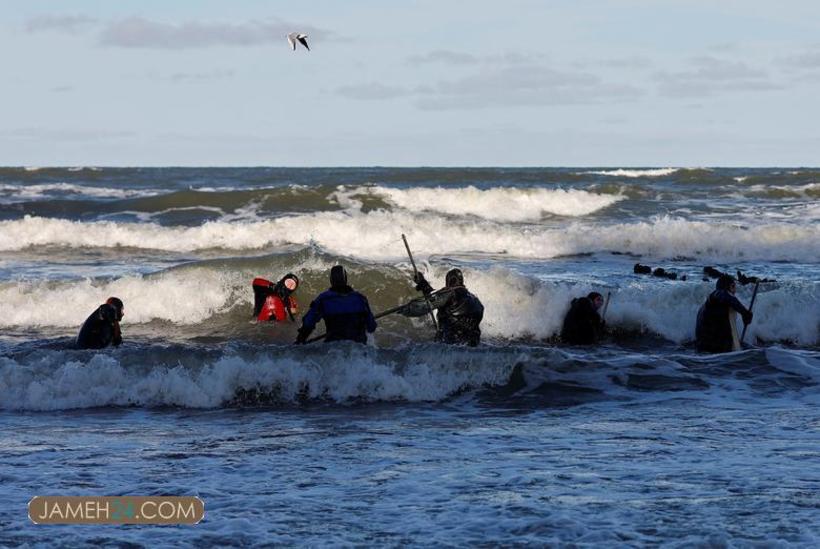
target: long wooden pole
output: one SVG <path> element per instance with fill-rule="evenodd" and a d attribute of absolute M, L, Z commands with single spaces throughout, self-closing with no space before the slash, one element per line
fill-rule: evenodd
<path fill-rule="evenodd" d="M 406 237 L 403 233 L 402 238 L 409 258 L 414 272 L 414 282 L 417 277 L 418 271 L 415 262 Z M 425 294 L 424 297 L 427 304 L 430 317 L 437 332 L 438 330 L 438 324 L 434 315 L 433 308 L 428 295 Z"/>
<path fill-rule="evenodd" d="M 755 303 L 757 293 L 758 293 L 759 282 L 756 282 L 754 288 L 753 293 L 749 307 L 749 312 L 751 313 Z M 742 346 L 748 326 L 748 324 L 744 324 L 744 326 L 741 337 L 739 342 L 742 348 Z"/>
<path fill-rule="evenodd" d="M 603 309 L 601 317 L 602 321 L 605 321 L 606 316 L 611 296 L 611 292 L 608 292 L 607 295 L 605 303 Z"/>

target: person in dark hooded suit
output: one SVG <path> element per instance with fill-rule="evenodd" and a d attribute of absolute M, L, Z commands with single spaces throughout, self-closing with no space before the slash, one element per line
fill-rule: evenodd
<path fill-rule="evenodd" d="M 428 314 L 431 308 L 437 311 L 438 330 L 436 336 L 436 341 L 451 344 L 477 346 L 480 342 L 481 333 L 480 324 L 483 319 L 484 307 L 480 300 L 465 287 L 462 270 L 455 268 L 447 273 L 445 279 L 445 287 L 436 292 L 420 272 L 415 275 L 416 289 L 425 295 L 425 299 L 418 299 L 411 302 L 400 311 L 402 315 L 410 317 L 419 317 Z"/>
<path fill-rule="evenodd" d="M 736 283 L 732 276 L 723 274 L 717 281 L 716 288 L 708 297 L 698 312 L 696 324 L 696 345 L 698 350 L 702 352 L 714 353 L 731 352 L 740 344 L 735 342 L 736 334 L 734 328 L 732 315 L 736 312 L 740 314 L 745 325 L 750 324 L 754 315 L 735 297 Z"/>
<path fill-rule="evenodd" d="M 605 324 L 598 311 L 604 304 L 603 296 L 597 292 L 591 292 L 585 297 L 573 299 L 564 320 L 561 333 L 561 340 L 565 343 L 573 345 L 588 345 L 597 343 L 604 334 Z"/>
<path fill-rule="evenodd" d="M 296 341 L 297 344 L 304 344 L 320 320 L 324 320 L 326 329 L 325 341 L 329 342 L 347 340 L 367 344 L 367 333 L 373 333 L 377 327 L 376 321 L 371 311 L 367 298 L 348 285 L 347 273 L 342 265 L 335 265 L 330 272 L 330 288 L 319 295 L 311 304 L 308 312 L 303 317 Z"/>
<path fill-rule="evenodd" d="M 124 304 L 118 297 L 111 297 L 103 304 L 98 307 L 86 320 L 81 328 L 76 341 L 76 346 L 81 349 L 101 349 L 112 345 L 119 346 L 122 342 L 120 323 L 124 315 Z"/>

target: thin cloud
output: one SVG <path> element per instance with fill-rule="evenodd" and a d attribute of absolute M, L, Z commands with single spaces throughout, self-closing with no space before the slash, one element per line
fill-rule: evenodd
<path fill-rule="evenodd" d="M 73 34 L 78 33 L 92 26 L 97 23 L 97 19 L 83 15 L 46 15 L 48 14 L 34 17 L 27 20 L 25 26 L 26 31 L 30 33 L 35 33 L 47 31 L 63 32 Z"/>
<path fill-rule="evenodd" d="M 413 91 L 409 89 L 397 86 L 389 86 L 376 82 L 357 85 L 343 86 L 336 89 L 337 94 L 350 99 L 361 100 L 386 100 L 413 95 Z"/>
<path fill-rule="evenodd" d="M 776 60 L 778 64 L 787 68 L 798 69 L 810 69 L 808 70 L 820 69 L 820 51 L 811 51 L 798 54 L 779 58 Z"/>
<path fill-rule="evenodd" d="M 648 57 L 640 56 L 629 56 L 625 57 L 618 57 L 599 59 L 586 59 L 576 62 L 575 66 L 581 68 L 590 68 L 588 67 L 599 68 L 626 69 L 643 69 L 651 67 L 653 63 Z"/>
<path fill-rule="evenodd" d="M 420 98 L 417 103 L 418 108 L 433 110 L 475 109 L 497 107 L 566 105 L 594 103 L 604 101 L 626 101 L 635 99 L 642 94 L 641 90 L 632 86 L 604 82 L 597 76 L 589 73 L 560 71 L 545 67 L 521 66 L 489 71 L 456 80 L 440 82 L 435 88 L 434 93 Z"/>
<path fill-rule="evenodd" d="M 0 137 L 20 139 L 48 139 L 60 141 L 93 141 L 128 138 L 137 135 L 131 131 L 125 131 L 102 129 L 58 129 L 38 127 L 26 127 L 0 131 Z"/>
<path fill-rule="evenodd" d="M 729 60 L 708 56 L 700 56 L 692 59 L 690 63 L 693 67 L 689 70 L 673 72 L 667 71 L 660 71 L 655 73 L 654 78 L 658 83 L 659 91 L 662 95 L 674 97 L 692 97 L 707 96 L 728 91 L 759 91 L 779 89 L 782 87 L 772 81 L 767 72 L 754 68 L 743 62 Z"/>
<path fill-rule="evenodd" d="M 217 69 L 212 71 L 198 72 L 178 72 L 173 74 L 168 77 L 169 81 L 176 83 L 198 82 L 230 79 L 235 75 L 235 71 L 230 69 Z"/>
<path fill-rule="evenodd" d="M 425 54 L 412 56 L 407 59 L 407 64 L 413 66 L 418 66 L 438 63 L 448 65 L 474 65 L 480 62 L 479 58 L 474 55 L 446 50 L 436 50 Z"/>
<path fill-rule="evenodd" d="M 718 80 L 759 79 L 767 78 L 766 72 L 758 69 L 754 69 L 745 63 L 740 61 L 732 61 L 709 56 L 700 56 L 692 59 L 692 63 L 696 66 L 696 70 L 692 73 L 695 78 L 710 80 Z"/>
<path fill-rule="evenodd" d="M 542 60 L 547 56 L 535 53 L 525 54 L 514 52 L 509 52 L 493 55 L 478 56 L 466 53 L 447 50 L 435 50 L 425 54 L 409 56 L 406 60 L 406 64 L 410 66 L 420 66 L 434 64 L 439 64 L 451 66 L 467 66 L 484 64 L 489 65 L 512 65 L 530 63 Z"/>
<path fill-rule="evenodd" d="M 416 98 L 416 106 L 424 110 L 456 110 L 501 107 L 560 105 L 591 103 L 603 101 L 622 101 L 635 99 L 643 93 L 635 87 L 604 82 L 598 77 L 590 73 L 560 71 L 545 67 L 528 65 L 496 68 L 458 79 L 440 81 L 431 85 L 412 88 L 386 85 L 375 83 L 339 88 L 336 92 L 347 98 L 359 100 L 386 100 L 407 97 Z"/>
<path fill-rule="evenodd" d="M 171 49 L 188 49 L 218 46 L 250 46 L 283 41 L 286 34 L 296 29 L 310 35 L 313 41 L 339 38 L 330 31 L 307 25 L 294 24 L 278 19 L 262 21 L 249 21 L 242 23 L 209 23 L 192 21 L 175 24 L 154 21 L 139 17 L 130 17 L 109 23 L 100 35 L 100 43 L 105 46 L 128 48 Z"/>

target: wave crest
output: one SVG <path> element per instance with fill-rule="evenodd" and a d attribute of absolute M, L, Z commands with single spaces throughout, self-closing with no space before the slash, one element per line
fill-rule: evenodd
<path fill-rule="evenodd" d="M 430 188 L 420 187 L 409 189 L 376 186 L 356 189 L 345 193 L 349 196 L 365 192 L 383 197 L 392 205 L 411 212 L 432 212 L 460 216 L 468 215 L 496 221 L 520 222 L 540 220 L 546 214 L 571 217 L 585 216 L 606 208 L 623 199 L 623 196 L 598 194 L 576 189 L 512 188 L 497 187 L 486 189 L 481 189 L 471 186 L 460 188 L 448 188 L 438 187 Z"/>
<path fill-rule="evenodd" d="M 436 215 L 423 215 L 379 210 L 367 213 L 331 212 L 287 216 L 263 221 L 239 222 L 212 221 L 193 227 L 167 227 L 150 223 L 84 222 L 35 217 L 0 222 L 0 251 L 22 250 L 34 246 L 60 246 L 72 248 L 112 248 L 121 247 L 181 252 L 218 249 L 233 250 L 250 250 L 291 245 L 317 245 L 334 254 L 377 260 L 403 259 L 403 248 L 398 244 L 400 233 L 406 233 L 418 249 L 429 255 L 464 253 L 503 254 L 511 257 L 545 259 L 566 255 L 600 252 L 630 253 L 658 258 L 690 257 L 728 261 L 735 259 L 816 262 L 820 256 L 820 224 L 801 225 L 783 222 L 762 222 L 749 228 L 733 223 L 693 221 L 672 217 L 660 217 L 636 223 L 600 224 L 573 222 L 563 227 L 537 226 L 520 227 L 483 221 L 455 220 Z"/>
<path fill-rule="evenodd" d="M 0 357 L 0 409 L 31 410 L 53 410 L 113 406 L 216 408 L 248 395 L 274 403 L 293 403 L 303 399 L 332 401 L 338 403 L 370 401 L 439 401 L 461 390 L 506 382 L 515 363 L 515 356 L 499 361 L 498 353 L 463 350 L 456 355 L 435 348 L 415 349 L 413 353 L 382 350 L 352 344 L 314 350 L 273 348 L 265 351 L 212 353 L 190 360 L 193 350 L 176 348 L 146 352 L 119 350 L 114 352 L 46 351 L 33 358 L 19 359 Z"/>
<path fill-rule="evenodd" d="M 625 169 L 603 170 L 582 172 L 586 174 L 603 175 L 607 176 L 633 178 L 648 177 L 662 177 L 671 175 L 681 170 L 681 168 L 650 168 L 648 169 Z"/>
<path fill-rule="evenodd" d="M 236 267 L 224 262 L 195 264 L 144 277 L 134 276 L 99 282 L 87 280 L 58 283 L 17 282 L 0 285 L 0 327 L 60 327 L 74 332 L 93 309 L 112 294 L 125 299 L 127 314 L 123 327 L 124 334 L 156 331 L 170 337 L 167 324 L 139 329 L 137 325 L 159 322 L 171 322 L 178 338 L 205 336 L 226 340 L 280 336 L 282 341 L 293 341 L 295 327 L 289 324 L 274 330 L 250 322 L 252 297 L 249 281 L 261 272 L 298 272 L 302 282 L 297 298 L 304 305 L 326 286 L 326 272 L 337 259 L 309 257 L 300 261 L 299 255 Z M 545 340 L 557 334 L 572 298 L 603 289 L 597 284 L 537 280 L 499 267 L 488 270 L 463 268 L 468 287 L 484 302 L 486 313 L 482 328 L 484 335 L 493 340 L 519 341 L 530 338 Z M 651 279 L 636 280 L 610 289 L 613 295 L 607 318 L 608 326 L 627 332 L 650 332 L 678 344 L 693 340 L 696 312 L 714 285 L 697 281 L 667 283 Z M 748 341 L 789 341 L 804 345 L 820 344 L 820 282 L 791 282 L 760 290 L 755 307 L 755 322 L 749 327 Z M 417 297 L 408 281 L 410 275 L 400 267 L 353 265 L 350 270 L 357 287 L 367 295 L 375 312 L 386 310 Z M 379 334 L 392 334 L 404 339 L 425 340 L 431 336 L 428 329 L 398 315 L 381 320 Z M 443 282 L 447 266 L 427 265 L 428 277 L 434 284 Z M 751 290 L 747 287 L 739 290 L 739 298 L 748 303 Z"/>

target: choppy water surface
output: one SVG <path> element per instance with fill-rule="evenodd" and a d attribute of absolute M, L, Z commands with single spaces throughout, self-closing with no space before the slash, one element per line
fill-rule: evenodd
<path fill-rule="evenodd" d="M 817 545 L 820 505 L 820 169 L 219 169 L 1 168 L 0 181 L 0 544 L 214 544 L 456 544 L 495 543 Z M 377 312 L 414 297 L 400 233 L 406 236 L 435 286 L 453 264 L 463 268 L 467 284 L 485 303 L 484 347 L 458 350 L 429 343 L 430 327 L 422 320 L 385 317 L 371 345 L 291 347 L 296 327 L 250 323 L 251 278 L 295 272 L 304 280 L 298 296 L 303 306 L 325 286 L 328 267 L 342 261 Z M 195 527 L 38 527 L 28 523 L 24 505 L 34 495 L 197 494 L 206 501 L 207 519 Z M 746 351 L 711 358 L 691 349 L 696 310 L 714 285 L 701 276 L 705 264 L 777 280 L 760 286 Z M 553 339 L 571 299 L 595 289 L 613 294 L 607 318 L 614 337 L 599 349 L 559 348 Z M 90 311 L 112 294 L 125 300 L 124 347 L 99 352 L 71 350 L 72 337 Z M 632 274 L 636 261 L 688 276 L 675 281 Z M 751 286 L 738 293 L 748 303 Z"/>

